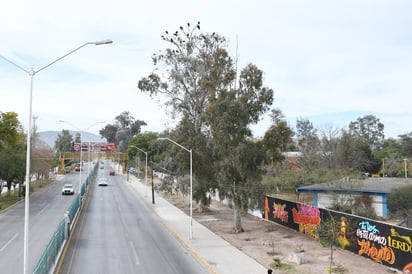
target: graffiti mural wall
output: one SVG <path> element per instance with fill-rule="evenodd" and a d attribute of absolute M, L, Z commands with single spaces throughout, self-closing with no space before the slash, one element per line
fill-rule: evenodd
<path fill-rule="evenodd" d="M 412 230 L 357 216 L 324 209 L 272 197 L 266 196 L 265 201 L 265 209 L 263 218 L 277 223 L 305 234 L 318 240 L 320 235 L 317 235 L 317 229 L 321 224 L 332 218 L 336 225 L 335 232 L 335 238 L 337 243 L 341 248 L 349 251 L 377 262 L 406 272 L 408 270 L 412 272 Z"/>

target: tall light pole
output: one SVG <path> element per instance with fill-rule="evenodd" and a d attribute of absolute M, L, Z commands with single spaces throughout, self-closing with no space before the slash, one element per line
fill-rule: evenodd
<path fill-rule="evenodd" d="M 96 156 L 95 155 L 96 150 L 96 146 L 100 145 L 97 143 L 92 143 L 91 145 L 92 149 L 91 152 L 91 158 L 93 161 L 94 162 Z"/>
<path fill-rule="evenodd" d="M 383 158 L 382 159 L 383 163 L 382 172 L 382 174 L 383 172 L 382 177 L 385 177 L 385 170 L 386 172 L 385 167 L 385 159 L 388 159 L 385 157 Z"/>
<path fill-rule="evenodd" d="M 80 129 L 71 123 L 63 120 L 59 120 L 59 122 L 65 123 L 75 128 L 79 131 L 80 135 L 80 158 L 79 165 L 80 163 L 79 178 L 79 186 L 80 204 L 82 200 L 82 192 L 81 194 L 82 188 L 82 160 L 83 162 L 82 155 L 83 148 L 82 143 L 82 136 L 84 131 L 89 129 L 94 126 L 98 124 L 102 124 L 106 122 L 103 121 L 99 122 L 97 122 L 91 125 L 84 129 Z"/>
<path fill-rule="evenodd" d="M 29 75 L 30 77 L 30 84 L 29 107 L 29 114 L 28 125 L 26 151 L 26 171 L 25 178 L 26 182 L 25 199 L 25 207 L 24 230 L 24 274 L 28 273 L 28 260 L 29 252 L 28 254 L 29 232 L 29 205 L 30 183 L 30 156 L 31 142 L 32 110 L 33 85 L 34 77 L 36 74 L 71 54 L 88 45 L 94 44 L 95 45 L 101 45 L 108 44 L 112 43 L 112 40 L 107 39 L 99 41 L 88 42 L 76 48 L 57 59 L 50 63 L 44 66 L 37 70 L 32 69 L 28 70 L 17 64 L 5 57 L 0 54 L 0 58 L 1 58 L 8 62 Z"/>
<path fill-rule="evenodd" d="M 408 159 L 403 159 L 404 163 L 405 178 L 406 180 L 407 178 L 407 163 Z"/>
<path fill-rule="evenodd" d="M 144 151 L 138 147 L 133 145 L 129 145 L 129 147 L 132 147 L 137 149 L 145 154 L 145 190 L 147 191 L 147 177 L 148 165 L 147 167 L 148 161 L 148 153 Z M 147 195 L 145 191 L 145 193 L 145 198 Z"/>
<path fill-rule="evenodd" d="M 193 190 L 192 171 L 192 149 L 188 149 L 185 147 L 169 138 L 158 138 L 158 140 L 167 140 L 180 147 L 188 152 L 189 152 L 190 156 L 190 215 L 189 234 L 189 239 L 192 239 L 193 237 L 192 221 L 193 201 Z"/>

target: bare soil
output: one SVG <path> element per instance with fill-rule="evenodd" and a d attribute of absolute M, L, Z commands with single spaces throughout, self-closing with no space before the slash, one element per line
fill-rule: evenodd
<path fill-rule="evenodd" d="M 210 209 L 204 212 L 200 212 L 194 208 L 193 213 L 193 218 L 237 248 L 249 256 L 253 258 L 265 267 L 273 270 L 273 273 L 286 273 L 313 274 L 328 273 L 328 269 L 330 265 L 331 249 L 327 247 L 322 247 L 318 241 L 302 234 L 272 222 L 267 221 L 249 214 L 242 215 L 242 225 L 245 232 L 239 233 L 234 233 L 233 227 L 234 221 L 234 214 L 233 209 L 222 203 L 213 200 Z M 394 270 L 365 258 L 344 250 L 333 248 L 333 254 L 332 273 L 383 273 L 394 272 Z M 180 196 L 165 197 L 176 206 L 189 214 L 188 202 L 183 202 Z"/>

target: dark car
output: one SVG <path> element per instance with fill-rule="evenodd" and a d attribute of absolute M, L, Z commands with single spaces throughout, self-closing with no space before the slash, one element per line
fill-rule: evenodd
<path fill-rule="evenodd" d="M 110 176 L 115 176 L 115 171 L 113 170 L 112 169 L 109 173 Z"/>

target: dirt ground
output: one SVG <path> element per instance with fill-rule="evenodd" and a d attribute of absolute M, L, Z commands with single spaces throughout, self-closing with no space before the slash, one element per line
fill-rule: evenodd
<path fill-rule="evenodd" d="M 300 233 L 286 228 L 278 224 L 266 221 L 252 215 L 246 214 L 242 217 L 242 225 L 245 231 L 236 235 L 233 231 L 233 224 L 234 216 L 233 209 L 217 201 L 213 201 L 210 208 L 207 212 L 200 213 L 194 209 L 193 212 L 193 218 L 202 224 L 234 246 L 263 265 L 264 267 L 272 269 L 274 274 L 286 273 L 315 274 L 328 273 L 328 268 L 330 264 L 330 256 L 331 252 L 330 248 L 322 247 L 319 242 Z M 391 273 L 399 272 L 365 258 L 344 250 L 334 248 L 333 255 L 332 273 Z M 188 203 L 182 203 L 182 200 L 178 198 L 173 199 L 169 197 L 167 199 L 186 212 L 189 212 Z M 295 253 L 297 249 L 304 250 L 304 253 Z M 281 264 L 278 268 L 274 266 L 275 261 Z"/>

